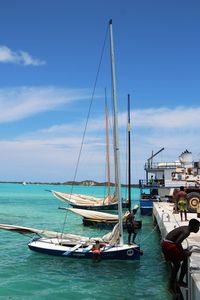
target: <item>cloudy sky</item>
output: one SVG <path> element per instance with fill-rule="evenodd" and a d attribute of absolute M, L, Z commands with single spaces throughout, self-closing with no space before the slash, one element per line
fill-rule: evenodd
<path fill-rule="evenodd" d="M 144 162 L 154 153 L 163 147 L 166 149 L 157 156 L 156 161 L 175 161 L 185 148 L 191 151 L 195 160 L 200 158 L 200 87 L 199 83 L 200 75 L 200 2 L 196 0 L 170 0 L 166 1 L 154 0 L 72 0 L 1 0 L 0 5 L 0 132 L 0 181 L 32 181 L 55 182 L 59 181 L 92 179 L 100 181 L 105 181 L 105 117 L 104 106 L 106 90 L 108 104 L 111 116 L 111 87 L 108 37 L 106 33 L 109 19 L 113 18 L 113 26 L 116 66 L 122 181 L 126 181 L 126 159 L 127 93 L 131 95 L 131 117 L 132 181 L 136 183 L 139 179 L 144 177 Z M 87 128 L 83 146 L 81 146 L 86 122 Z M 110 134 L 110 151 L 112 166 L 112 138 Z M 89 114 L 90 103 L 92 108 Z M 105 45 L 102 56 L 104 41 Z"/>

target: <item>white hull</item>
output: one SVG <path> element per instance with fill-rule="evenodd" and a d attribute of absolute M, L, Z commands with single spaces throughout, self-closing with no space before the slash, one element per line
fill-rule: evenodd
<path fill-rule="evenodd" d="M 92 250 L 93 244 L 78 243 L 73 245 L 69 244 L 67 240 L 39 238 L 40 239 L 33 239 L 30 243 L 29 241 L 28 247 L 32 250 L 36 252 L 57 256 L 67 257 L 74 258 L 80 258 L 93 259 L 93 254 Z M 103 244 L 103 246 L 100 255 L 101 259 L 111 259 L 134 260 L 139 260 L 141 253 L 140 248 L 137 244 L 129 245 L 125 244 L 123 245 L 117 245 Z"/>

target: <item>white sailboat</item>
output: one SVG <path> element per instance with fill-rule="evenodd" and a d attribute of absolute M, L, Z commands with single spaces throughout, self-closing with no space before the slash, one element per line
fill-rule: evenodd
<path fill-rule="evenodd" d="M 119 218 L 118 214 L 114 214 L 96 211 L 97 210 L 91 210 L 79 209 L 67 207 L 60 207 L 60 209 L 61 209 L 67 210 L 75 214 L 79 215 L 83 217 L 83 224 L 86 226 L 95 226 L 95 227 L 107 229 L 108 228 L 112 228 L 119 222 Z M 129 213 L 129 211 L 126 211 L 122 218 L 123 220 L 123 227 L 127 228 L 126 227 L 126 220 L 127 216 Z M 141 229 L 142 225 L 142 221 L 140 220 L 135 220 L 135 223 L 136 229 Z M 137 205 L 134 206 L 134 210 L 136 213 L 139 207 L 138 205 Z"/>
<path fill-rule="evenodd" d="M 118 203 L 114 194 L 113 197 L 109 196 L 107 196 L 104 198 L 99 198 L 97 197 L 80 194 L 62 192 L 51 190 L 52 194 L 61 201 L 69 203 L 72 207 L 77 208 L 85 209 L 98 210 L 114 210 L 118 208 Z"/>
<path fill-rule="evenodd" d="M 57 199 L 67 203 L 71 206 L 76 209 L 83 209 L 99 211 L 100 210 L 117 210 L 118 208 L 118 204 L 116 196 L 116 181 L 115 184 L 114 192 L 111 196 L 110 181 L 110 165 L 109 144 L 108 123 L 108 115 L 107 104 L 106 107 L 106 151 L 107 173 L 107 178 L 108 180 L 107 185 L 107 189 L 108 191 L 106 196 L 102 197 L 95 197 L 90 195 L 82 194 L 77 194 L 72 192 L 64 192 L 52 190 L 49 190 Z M 128 203 L 124 203 L 123 207 L 128 207 Z M 116 168 L 114 166 L 114 170 L 116 173 Z M 114 156 L 115 156 L 115 152 L 114 151 Z M 115 175 L 115 180 L 116 178 L 116 174 Z M 115 157 L 114 160 L 115 161 L 116 161 Z"/>
<path fill-rule="evenodd" d="M 55 197 L 60 200 L 64 202 L 67 202 L 71 206 L 76 209 L 85 209 L 98 211 L 99 210 L 117 210 L 118 208 L 118 199 L 116 196 L 116 147 L 114 147 L 114 166 L 115 180 L 114 191 L 112 195 L 111 193 L 110 184 L 110 163 L 109 144 L 108 121 L 108 113 L 107 104 L 105 103 L 106 125 L 106 151 L 107 173 L 107 180 L 108 178 L 107 189 L 108 191 L 106 196 L 101 198 L 88 195 L 78 194 L 76 194 L 71 191 L 70 193 L 51 190 L 50 190 Z M 128 208 L 128 203 L 126 202 L 122 202 L 123 209 L 124 208 Z M 114 146 L 116 142 L 115 130 L 114 131 L 113 138 L 114 142 Z M 105 100 L 106 98 L 106 91 L 105 93 Z"/>
<path fill-rule="evenodd" d="M 63 207 L 59 207 L 60 209 L 67 210 L 75 214 L 79 215 L 83 217 L 83 224 L 86 226 L 94 226 L 100 228 L 113 228 L 119 220 L 119 216 L 115 214 L 113 214 L 102 212 L 95 210 L 84 209 L 76 208 Z M 130 131 L 131 127 L 130 122 L 130 95 L 128 95 L 128 110 L 127 108 L 128 115 L 127 113 L 128 119 L 127 125 L 128 141 L 128 194 L 128 202 L 127 200 L 128 208 L 129 210 L 125 212 L 125 213 L 122 218 L 123 218 L 123 225 L 125 229 L 126 227 L 126 220 L 127 216 L 131 210 L 131 156 L 131 152 Z M 140 220 L 135 220 L 135 228 L 140 229 L 142 225 L 142 221 Z M 136 214 L 139 207 L 139 205 L 135 205 L 133 209 L 134 213 L 135 214 Z M 110 190 L 108 185 L 108 195 L 110 195 Z M 108 178 L 110 178 L 110 174 L 108 169 Z M 107 151 L 107 155 L 109 158 L 109 151 Z M 109 143 L 106 144 L 109 145 Z"/>
<path fill-rule="evenodd" d="M 114 114 L 114 134 L 116 138 L 115 146 L 116 156 L 116 176 L 117 180 L 116 193 L 116 197 L 118 200 L 118 215 L 119 223 L 115 225 L 112 232 L 109 233 L 100 238 L 96 237 L 92 238 L 69 234 L 36 229 L 4 224 L 0 224 L 0 229 L 15 231 L 26 234 L 27 233 L 36 233 L 43 236 L 38 236 L 34 238 L 28 243 L 28 247 L 32 250 L 41 253 L 58 256 L 77 258 L 93 258 L 93 251 L 92 249 L 94 244 L 97 239 L 100 243 L 101 249 L 100 255 L 102 259 L 112 259 L 135 260 L 140 259 L 141 252 L 140 250 L 140 246 L 136 244 L 125 244 L 123 237 L 123 228 L 121 187 L 119 157 L 118 132 L 117 106 L 116 93 L 115 73 L 114 54 L 113 42 L 112 21 L 109 22 L 110 36 L 111 59 L 112 73 L 113 96 Z"/>

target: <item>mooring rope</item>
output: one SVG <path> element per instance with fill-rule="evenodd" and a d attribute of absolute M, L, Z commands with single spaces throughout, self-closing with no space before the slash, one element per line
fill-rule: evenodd
<path fill-rule="evenodd" d="M 149 234 L 140 242 L 141 244 L 145 241 L 149 239 L 158 226 L 158 223 L 157 223 Z"/>

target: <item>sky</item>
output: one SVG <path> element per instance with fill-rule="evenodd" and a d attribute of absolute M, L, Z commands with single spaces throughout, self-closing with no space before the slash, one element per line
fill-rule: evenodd
<path fill-rule="evenodd" d="M 109 19 L 113 19 L 113 30 L 116 71 L 116 87 L 118 107 L 120 161 L 122 182 L 127 181 L 127 94 L 131 99 L 131 175 L 133 183 L 137 183 L 139 179 L 144 179 L 144 164 L 151 155 L 164 147 L 164 151 L 155 157 L 155 161 L 175 161 L 183 151 L 187 149 L 192 152 L 194 160 L 200 160 L 200 54 L 200 0 L 194 0 L 88 0 L 0 0 L 0 164 L 1 168 L 0 181 L 20 181 L 63 182 L 71 180 L 84 180 L 89 179 L 102 182 L 106 180 L 105 145 L 105 97 L 108 103 L 110 128 L 112 123 L 111 84 L 108 26 Z M 112 155 L 112 137 L 110 132 L 110 146 L 111 166 L 113 170 Z"/>

